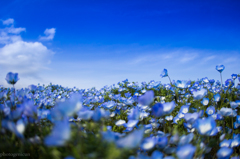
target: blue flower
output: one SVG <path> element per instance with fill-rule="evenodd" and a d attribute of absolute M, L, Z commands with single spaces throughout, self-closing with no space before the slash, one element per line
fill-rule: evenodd
<path fill-rule="evenodd" d="M 37 86 L 35 85 L 30 85 L 28 86 L 30 90 L 30 91 L 34 93 L 37 89 Z"/>
<path fill-rule="evenodd" d="M 218 159 L 228 159 L 231 155 L 233 153 L 233 149 L 225 147 L 223 147 L 219 149 L 217 153 L 217 155 Z"/>
<path fill-rule="evenodd" d="M 225 86 L 230 87 L 234 86 L 234 81 L 233 83 L 232 79 L 227 79 L 225 82 Z"/>
<path fill-rule="evenodd" d="M 214 101 L 217 102 L 219 101 L 221 97 L 220 94 L 216 94 L 215 96 L 214 94 Z"/>
<path fill-rule="evenodd" d="M 206 112 L 208 116 L 210 116 L 214 114 L 215 112 L 215 107 L 211 106 L 207 108 Z"/>
<path fill-rule="evenodd" d="M 151 114 L 155 117 L 160 117 L 164 115 L 163 109 L 163 105 L 161 103 L 157 103 L 152 107 L 152 111 Z"/>
<path fill-rule="evenodd" d="M 119 139 L 116 141 L 116 145 L 121 148 L 134 148 L 138 147 L 142 140 L 144 133 L 144 128 L 141 128 L 141 129 L 133 131 L 133 132 L 124 137 Z"/>
<path fill-rule="evenodd" d="M 156 150 L 152 153 L 151 158 L 152 159 L 162 159 L 164 155 L 163 154 L 163 153 L 157 150 Z"/>
<path fill-rule="evenodd" d="M 201 90 L 197 91 L 193 90 L 195 91 L 192 91 L 193 97 L 195 100 L 199 100 L 203 98 L 207 93 L 207 90 L 203 88 Z"/>
<path fill-rule="evenodd" d="M 157 144 L 159 148 L 163 148 L 167 146 L 168 142 L 168 138 L 165 136 L 161 137 L 158 137 L 156 140 L 156 144 Z"/>
<path fill-rule="evenodd" d="M 170 102 L 167 102 L 162 104 L 163 106 L 163 111 L 164 115 L 170 114 L 174 109 L 176 105 L 174 101 Z"/>
<path fill-rule="evenodd" d="M 237 74 L 233 74 L 231 75 L 233 80 L 235 80 L 237 78 Z"/>
<path fill-rule="evenodd" d="M 149 150 L 153 148 L 155 146 L 156 142 L 157 141 L 153 138 L 151 137 L 147 137 L 149 138 L 145 138 L 142 142 L 141 145 L 141 149 L 145 150 Z"/>
<path fill-rule="evenodd" d="M 184 116 L 185 121 L 189 123 L 193 123 L 199 118 L 199 114 L 196 112 L 194 113 L 186 113 Z"/>
<path fill-rule="evenodd" d="M 210 135 L 213 130 L 214 130 L 216 126 L 216 122 L 215 121 L 212 117 L 209 117 L 207 118 L 195 120 L 197 121 L 195 123 L 194 126 L 201 135 Z"/>
<path fill-rule="evenodd" d="M 19 80 L 18 75 L 18 73 L 14 73 L 10 72 L 6 75 L 6 78 L 5 78 L 8 83 L 9 84 L 13 84 L 11 85 L 17 84 L 15 83 Z"/>
<path fill-rule="evenodd" d="M 139 97 L 138 102 L 139 104 L 144 105 L 149 105 L 153 102 L 154 98 L 154 93 L 151 89 L 150 91 L 148 91 L 143 95 Z"/>
<path fill-rule="evenodd" d="M 186 144 L 188 145 L 180 146 L 177 148 L 177 152 L 176 153 L 179 159 L 192 159 L 195 152 L 196 148 L 190 144 Z"/>
<path fill-rule="evenodd" d="M 223 65 L 217 65 L 216 68 L 216 70 L 220 72 L 221 73 L 225 68 L 225 66 Z"/>
<path fill-rule="evenodd" d="M 205 106 L 207 106 L 209 102 L 209 99 L 207 98 L 203 98 L 202 102 L 201 103 Z"/>
<path fill-rule="evenodd" d="M 56 121 L 53 129 L 50 135 L 45 138 L 44 141 L 45 145 L 50 146 L 63 146 L 65 143 L 70 137 L 71 129 L 70 131 L 70 126 L 68 122 L 68 120 L 63 120 L 65 121 Z"/>
<path fill-rule="evenodd" d="M 168 76 L 168 72 L 167 69 L 164 69 L 161 74 L 160 76 L 163 78 L 163 77 L 167 77 Z"/>
<path fill-rule="evenodd" d="M 221 147 L 230 147 L 230 146 L 232 142 L 231 138 L 230 140 L 226 140 L 226 139 L 222 141 L 219 145 Z"/>

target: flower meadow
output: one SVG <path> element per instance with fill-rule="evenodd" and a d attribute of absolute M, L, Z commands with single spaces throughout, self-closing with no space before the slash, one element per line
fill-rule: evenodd
<path fill-rule="evenodd" d="M 30 154 L 29 158 L 34 158 L 97 159 L 180 159 L 190 159 L 194 158 L 199 159 L 209 158 L 228 159 L 240 159 L 240 82 L 240 75 L 234 74 L 227 80 L 223 83 L 222 76 L 225 66 L 220 65 L 215 68 L 220 74 L 220 82 L 206 77 L 195 81 L 176 80 L 171 81 L 167 69 L 163 70 L 160 76 L 169 78 L 169 84 L 163 84 L 159 81 L 141 82 L 130 82 L 126 79 L 116 85 L 106 86 L 98 90 L 94 88 L 89 89 L 65 88 L 60 85 L 31 85 L 27 88 L 17 89 L 14 87 L 19 79 L 18 73 L 9 72 L 6 76 L 6 81 L 13 87 L 7 88 L 0 86 L 0 147 L 1 153 L 26 153 Z M 22 155 L 17 158 L 24 158 Z"/>

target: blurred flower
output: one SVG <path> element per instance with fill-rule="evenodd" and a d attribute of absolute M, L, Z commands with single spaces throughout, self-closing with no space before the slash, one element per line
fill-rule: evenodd
<path fill-rule="evenodd" d="M 180 146 L 177 148 L 177 152 L 176 153 L 178 158 L 181 159 L 192 159 L 195 152 L 196 148 L 190 144 L 186 144 L 188 145 Z"/>
<path fill-rule="evenodd" d="M 163 114 L 163 105 L 160 103 L 156 103 L 152 108 L 152 112 L 151 112 L 154 117 L 159 117 L 163 116 L 164 112 Z"/>
<path fill-rule="evenodd" d="M 156 140 L 154 138 L 150 137 L 146 138 L 142 141 L 140 148 L 141 146 L 141 149 L 145 150 L 149 150 L 153 148 L 155 146 L 156 142 Z"/>
<path fill-rule="evenodd" d="M 237 115 L 236 111 L 235 111 L 231 108 L 226 108 L 224 107 L 220 109 L 219 114 L 221 114 L 223 116 L 231 116 L 235 117 Z"/>
<path fill-rule="evenodd" d="M 216 70 L 220 72 L 221 73 L 225 68 L 225 66 L 223 65 L 217 65 L 216 68 Z"/>
<path fill-rule="evenodd" d="M 197 119 L 194 125 L 194 126 L 201 135 L 210 135 L 210 134 L 215 127 L 216 127 L 216 123 L 214 119 L 212 117 L 208 117 L 208 118 L 201 119 Z"/>
<path fill-rule="evenodd" d="M 160 76 L 163 78 L 163 77 L 167 77 L 168 76 L 168 72 L 167 69 L 164 69 L 161 74 Z"/>
<path fill-rule="evenodd" d="M 6 75 L 6 78 L 5 78 L 8 83 L 8 84 L 12 84 L 13 85 L 19 80 L 18 75 L 18 73 L 14 73 L 10 72 Z"/>
<path fill-rule="evenodd" d="M 166 114 L 170 114 L 174 109 L 176 105 L 174 101 L 170 102 L 167 102 L 162 104 L 163 106 L 163 112 L 166 116 Z"/>
<path fill-rule="evenodd" d="M 153 102 L 154 98 L 154 93 L 151 89 L 150 91 L 148 91 L 143 95 L 138 98 L 138 103 L 142 105 L 149 105 Z"/>
<path fill-rule="evenodd" d="M 193 90 L 195 91 L 192 91 L 193 97 L 195 100 L 199 100 L 203 98 L 207 93 L 207 90 L 203 88 L 201 90 L 197 91 Z"/>
<path fill-rule="evenodd" d="M 189 123 L 193 123 L 199 118 L 199 114 L 196 112 L 194 113 L 186 113 L 184 116 L 185 121 Z"/>
<path fill-rule="evenodd" d="M 222 141 L 219 145 L 221 147 L 230 147 L 230 146 L 232 142 L 231 138 L 230 140 L 226 140 L 226 139 Z"/>
<path fill-rule="evenodd" d="M 233 74 L 231 75 L 233 80 L 235 80 L 237 78 L 237 74 Z"/>
<path fill-rule="evenodd" d="M 70 132 L 71 134 L 70 128 L 70 124 L 69 126 L 68 120 L 63 120 L 65 121 L 56 121 L 54 126 L 50 135 L 45 138 L 44 141 L 45 145 L 50 146 L 63 146 L 65 143 L 70 137 Z"/>
<path fill-rule="evenodd" d="M 194 134 L 193 133 L 189 133 L 191 134 L 181 136 L 179 141 L 178 145 L 184 145 L 189 144 L 192 140 L 194 136 Z"/>
<path fill-rule="evenodd" d="M 168 142 L 168 138 L 165 136 L 161 136 L 163 137 L 157 137 L 156 141 L 156 145 L 157 144 L 159 148 L 163 148 L 167 146 Z"/>
<path fill-rule="evenodd" d="M 117 126 L 121 126 L 127 122 L 124 120 L 120 120 L 122 119 L 118 120 L 115 124 Z"/>
<path fill-rule="evenodd" d="M 129 148 L 129 149 L 138 147 L 142 140 L 144 132 L 144 128 L 141 128 L 141 129 L 133 131 L 133 132 L 124 137 L 119 139 L 116 141 L 116 145 L 121 148 Z"/>
<path fill-rule="evenodd" d="M 156 150 L 152 153 L 151 158 L 152 159 L 162 159 L 164 155 L 163 153 L 157 150 Z"/>
<path fill-rule="evenodd" d="M 234 86 L 234 81 L 233 83 L 232 79 L 227 79 L 225 82 L 225 86 L 230 87 Z"/>
<path fill-rule="evenodd" d="M 214 94 L 214 101 L 217 102 L 219 101 L 221 97 L 220 98 L 220 94 L 216 94 L 215 96 Z"/>
<path fill-rule="evenodd" d="M 218 159 L 226 159 L 230 157 L 233 152 L 233 149 L 225 147 L 223 147 L 219 149 L 217 153 L 217 155 Z"/>
<path fill-rule="evenodd" d="M 33 85 L 29 85 L 28 87 L 30 90 L 30 91 L 34 93 L 37 89 L 37 86 Z"/>

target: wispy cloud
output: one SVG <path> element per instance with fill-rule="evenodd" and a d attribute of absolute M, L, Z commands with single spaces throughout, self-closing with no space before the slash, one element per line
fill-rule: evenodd
<path fill-rule="evenodd" d="M 53 40 L 54 37 L 56 32 L 56 28 L 52 28 L 50 29 L 46 29 L 44 32 L 45 36 L 40 36 L 39 40 L 45 41 L 52 40 Z"/>
<path fill-rule="evenodd" d="M 3 25 L 9 25 L 14 23 L 14 19 L 10 18 L 6 20 L 3 20 Z"/>

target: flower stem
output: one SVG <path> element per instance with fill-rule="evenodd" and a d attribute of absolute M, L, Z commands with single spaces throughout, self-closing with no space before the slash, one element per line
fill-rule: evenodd
<path fill-rule="evenodd" d="M 220 73 L 221 81 L 221 89 L 223 84 L 222 79 L 222 73 Z"/>
<path fill-rule="evenodd" d="M 171 86 L 172 84 L 170 77 L 168 76 Z"/>

